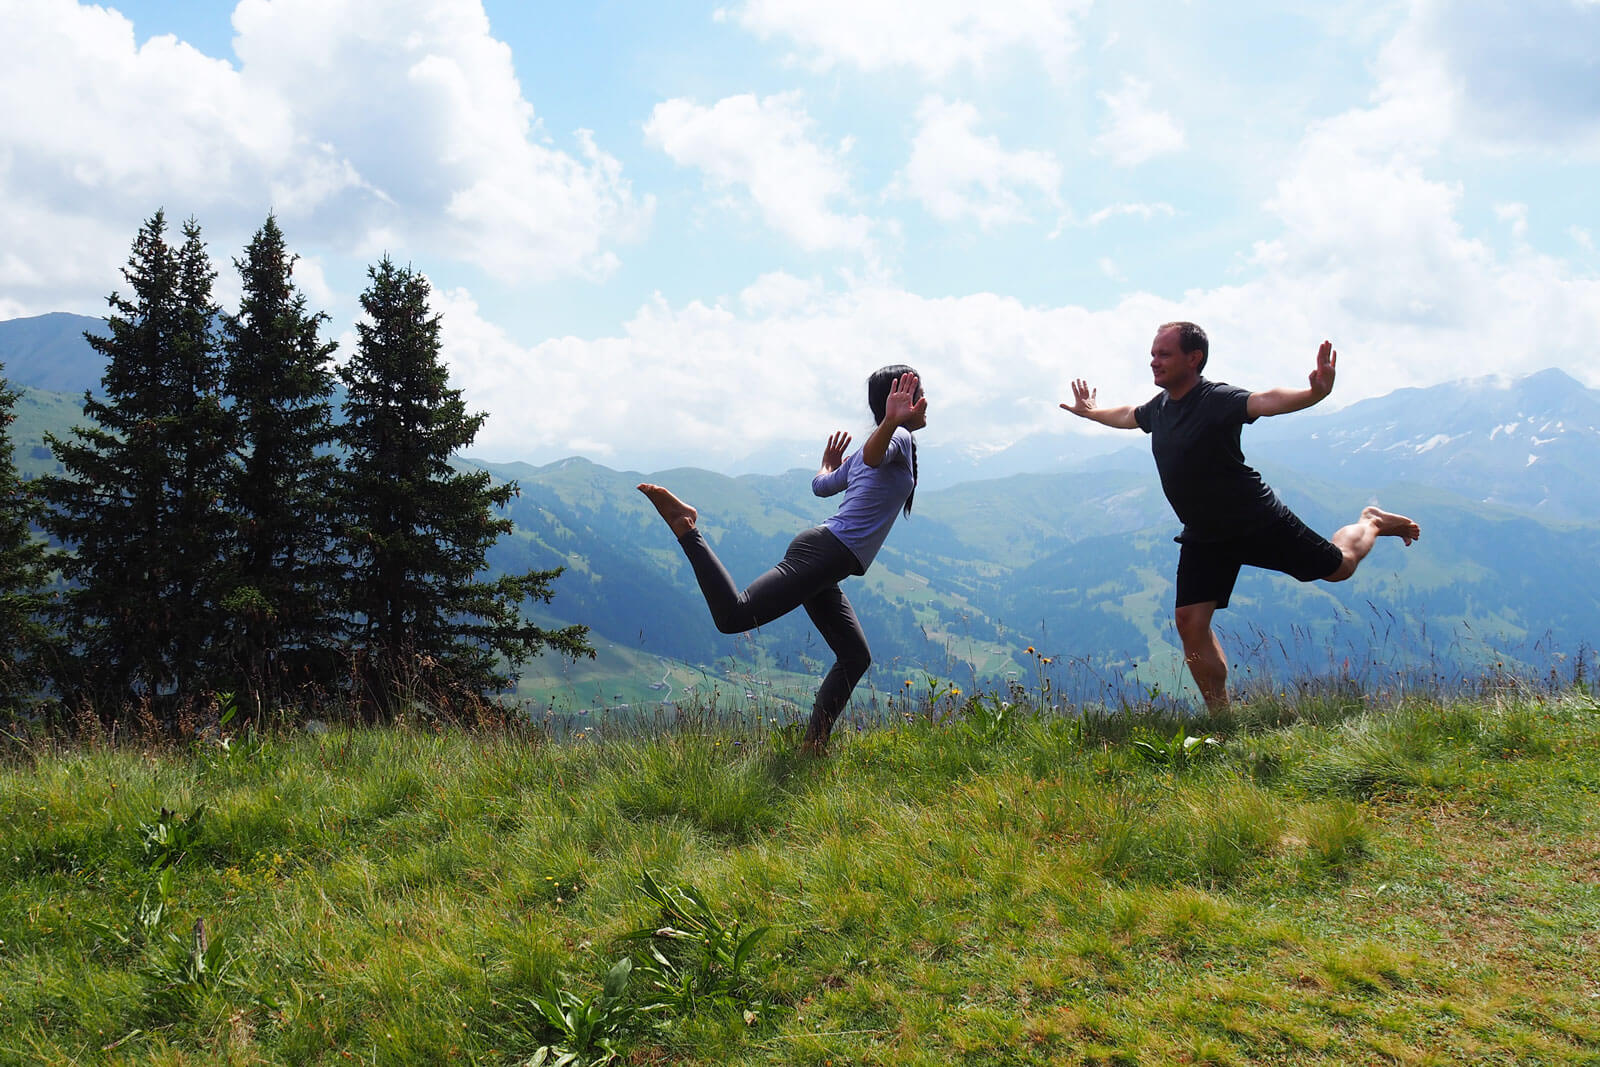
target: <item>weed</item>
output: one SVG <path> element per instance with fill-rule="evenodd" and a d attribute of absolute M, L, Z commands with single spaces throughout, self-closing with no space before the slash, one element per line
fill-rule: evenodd
<path fill-rule="evenodd" d="M 1016 708 L 1014 704 L 993 693 L 986 696 L 972 696 L 960 707 L 961 734 L 968 743 L 984 747 L 994 746 L 1011 734 L 1016 721 Z"/>
<path fill-rule="evenodd" d="M 632 931 L 623 940 L 644 941 L 648 958 L 638 967 L 671 1015 L 688 1015 L 705 1008 L 721 1011 L 736 1007 L 745 1013 L 745 1022 L 752 1022 L 760 1006 L 747 965 L 757 944 L 770 932 L 765 925 L 741 933 L 739 920 L 725 921 L 698 890 L 690 885 L 664 888 L 648 870 L 643 871 L 639 890 L 658 905 L 661 925 Z"/>
<path fill-rule="evenodd" d="M 145 864 L 149 869 L 156 870 L 172 866 L 180 862 L 194 846 L 199 838 L 201 822 L 206 806 L 197 805 L 187 816 L 181 816 L 163 806 L 154 825 L 141 823 L 139 828 Z"/>
<path fill-rule="evenodd" d="M 564 989 L 553 989 L 527 998 L 542 1019 L 561 1036 L 557 1044 L 541 1046 L 527 1063 L 527 1067 L 590 1067 L 611 1063 L 621 1055 L 618 1042 L 627 1028 L 652 1007 L 627 1004 L 626 993 L 633 967 L 630 957 L 623 957 L 610 968 L 600 990 L 587 996 Z"/>
<path fill-rule="evenodd" d="M 932 725 L 939 722 L 956 707 L 963 691 L 952 682 L 946 681 L 930 673 L 923 673 L 924 690 L 919 700 L 917 709 L 928 724 Z M 905 683 L 908 698 L 911 696 L 912 681 L 908 679 Z"/>
<path fill-rule="evenodd" d="M 1189 734 L 1181 727 L 1169 737 L 1163 737 L 1151 730 L 1145 729 L 1138 730 L 1132 742 L 1133 750 L 1149 763 L 1180 771 L 1196 764 L 1208 756 L 1220 750 L 1223 742 L 1211 735 L 1202 736 Z"/>
<path fill-rule="evenodd" d="M 143 892 L 135 913 L 136 925 L 147 937 L 155 932 L 160 926 L 172 899 L 175 870 L 169 866 L 160 870 L 151 880 Z"/>
<path fill-rule="evenodd" d="M 169 950 L 165 957 L 155 960 L 147 970 L 153 986 L 150 992 L 153 1010 L 160 1016 L 170 1018 L 190 1012 L 202 998 L 226 978 L 234 962 L 223 935 L 210 935 L 203 918 L 197 919 L 188 938 L 172 933 L 168 933 Z"/>

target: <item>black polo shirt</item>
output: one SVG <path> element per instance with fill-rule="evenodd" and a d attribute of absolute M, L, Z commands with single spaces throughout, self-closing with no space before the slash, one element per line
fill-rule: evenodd
<path fill-rule="evenodd" d="M 1164 390 L 1134 412 L 1138 426 L 1152 436 L 1152 452 L 1166 497 L 1184 526 L 1180 542 L 1214 542 L 1252 533 L 1291 513 L 1256 471 L 1245 463 L 1239 439 L 1243 424 L 1255 421 L 1247 412 L 1249 390 L 1202 379 L 1179 401 L 1170 401 Z"/>

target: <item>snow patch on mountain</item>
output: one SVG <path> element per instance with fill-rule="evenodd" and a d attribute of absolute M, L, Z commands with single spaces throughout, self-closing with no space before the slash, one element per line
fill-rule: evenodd
<path fill-rule="evenodd" d="M 1433 450 L 1435 448 L 1448 443 L 1454 438 L 1450 435 L 1440 433 L 1434 435 L 1415 447 L 1415 451 L 1419 454 Z"/>

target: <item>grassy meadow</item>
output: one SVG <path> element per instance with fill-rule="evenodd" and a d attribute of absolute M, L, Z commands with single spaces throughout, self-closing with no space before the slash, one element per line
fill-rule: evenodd
<path fill-rule="evenodd" d="M 889 726 L 839 737 L 826 760 L 796 756 L 792 728 L 758 732 L 692 719 L 657 739 L 600 736 L 555 744 L 535 730 L 394 727 L 200 738 L 184 745 L 10 740 L 0 771 L 0 1061 L 22 1063 L 342 1063 L 627 1064 L 1600 1063 L 1600 704 L 1583 689 L 1485 688 L 1449 698 L 1307 690 L 1241 702 L 1226 720 L 1179 719 L 1156 707 L 1039 715 L 1027 695 L 926 693 Z"/>

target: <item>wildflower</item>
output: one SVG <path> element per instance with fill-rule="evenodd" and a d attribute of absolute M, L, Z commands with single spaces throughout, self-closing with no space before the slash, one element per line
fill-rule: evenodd
<path fill-rule="evenodd" d="M 1035 653 L 1035 649 L 1034 646 L 1028 646 L 1025 653 L 1031 655 Z"/>
<path fill-rule="evenodd" d="M 1053 661 L 1051 657 L 1042 657 L 1042 663 L 1047 665 L 1052 663 Z"/>

